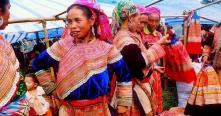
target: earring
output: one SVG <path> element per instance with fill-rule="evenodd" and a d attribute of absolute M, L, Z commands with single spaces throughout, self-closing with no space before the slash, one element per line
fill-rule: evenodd
<path fill-rule="evenodd" d="M 95 37 L 95 30 L 93 26 L 92 29 L 92 33 Z"/>
<path fill-rule="evenodd" d="M 3 22 L 3 18 L 4 17 L 0 16 L 0 26 L 2 26 L 4 21 Z"/>

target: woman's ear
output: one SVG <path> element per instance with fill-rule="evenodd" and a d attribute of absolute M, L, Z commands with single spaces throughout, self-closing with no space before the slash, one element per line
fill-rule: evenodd
<path fill-rule="evenodd" d="M 96 18 L 93 14 L 90 19 L 90 25 L 93 26 L 95 24 Z"/>

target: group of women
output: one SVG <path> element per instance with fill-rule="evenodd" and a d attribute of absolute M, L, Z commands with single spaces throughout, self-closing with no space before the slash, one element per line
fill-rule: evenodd
<path fill-rule="evenodd" d="M 98 5 L 90 0 L 76 0 L 67 10 L 67 18 L 65 30 L 62 38 L 35 58 L 32 65 L 32 69 L 36 72 L 47 69 L 57 64 L 60 65 L 56 74 L 56 81 L 52 82 L 45 77 L 44 81 L 48 81 L 44 89 L 51 90 L 46 94 L 52 94 L 58 97 L 63 102 L 59 109 L 59 115 L 64 116 L 107 116 L 111 115 L 134 116 L 151 116 L 160 114 L 162 111 L 162 97 L 160 77 L 159 75 L 163 72 L 163 68 L 159 66 L 160 60 L 165 54 L 163 46 L 167 45 L 170 41 L 167 36 L 163 36 L 157 31 L 160 21 L 160 10 L 155 7 L 146 8 L 140 5 L 134 5 L 131 1 L 125 0 L 118 3 L 113 12 L 113 18 L 110 26 L 107 16 Z M 24 96 L 20 96 L 16 95 L 17 89 L 19 85 L 20 76 L 18 71 L 19 65 L 13 50 L 8 42 L 0 35 L 0 60 L 1 63 L 0 68 L 0 91 L 3 92 L 0 96 L 0 115 L 21 115 L 28 114 L 29 107 Z M 0 26 L 3 30 L 7 24 L 9 16 L 9 11 L 10 5 L 9 0 L 3 0 L 0 4 Z"/>

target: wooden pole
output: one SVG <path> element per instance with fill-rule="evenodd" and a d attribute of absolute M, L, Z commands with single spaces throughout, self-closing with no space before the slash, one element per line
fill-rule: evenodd
<path fill-rule="evenodd" d="M 60 17 L 58 16 L 62 15 L 66 13 L 66 11 L 64 11 L 56 15 L 54 16 L 56 17 Z"/>
<path fill-rule="evenodd" d="M 49 48 L 51 46 L 49 44 L 48 31 L 46 27 L 46 22 L 47 24 L 46 20 L 44 20 L 41 22 L 43 27 L 45 39 L 44 40 L 46 44 L 46 48 Z M 51 67 L 50 66 L 51 75 L 53 79 L 54 81 L 55 79 L 54 69 Z"/>
<path fill-rule="evenodd" d="M 205 5 L 201 7 L 197 8 L 191 11 L 196 11 L 204 8 L 215 4 L 221 3 L 221 0 L 216 0 L 218 1 L 215 1 L 211 3 Z"/>
<path fill-rule="evenodd" d="M 212 22 L 219 23 L 219 22 L 205 17 L 201 16 L 199 17 L 201 18 Z"/>
<path fill-rule="evenodd" d="M 161 18 L 171 18 L 176 17 L 174 18 L 178 17 L 176 18 L 181 17 L 188 17 L 188 15 L 174 15 L 168 16 L 170 15 L 166 16 L 161 16 Z"/>
<path fill-rule="evenodd" d="M 49 40 L 48 35 L 48 31 L 46 27 L 46 21 L 44 21 L 46 20 L 42 21 L 42 24 L 44 32 L 45 39 L 44 40 L 46 44 L 46 48 L 50 47 L 49 46 Z"/>
<path fill-rule="evenodd" d="M 155 1 L 145 6 L 146 7 L 148 7 L 160 2 L 164 0 L 158 0 L 156 1 Z"/>
<path fill-rule="evenodd" d="M 10 19 L 9 24 L 19 23 L 32 22 L 36 22 L 49 21 L 63 20 L 67 19 L 64 17 L 58 17 L 60 18 L 53 17 L 49 17 L 47 18 L 30 18 L 15 20 L 11 20 Z"/>
<path fill-rule="evenodd" d="M 187 34 L 188 30 L 188 17 L 187 17 L 185 18 L 184 19 L 183 27 L 184 31 L 184 38 L 183 36 L 184 43 L 185 48 L 187 44 L 187 38 L 188 32 Z"/>

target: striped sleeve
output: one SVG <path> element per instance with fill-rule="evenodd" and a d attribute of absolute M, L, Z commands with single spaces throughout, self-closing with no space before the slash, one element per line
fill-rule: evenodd
<path fill-rule="evenodd" d="M 131 106 L 132 104 L 132 86 L 131 77 L 129 73 L 129 71 L 124 60 L 123 61 L 122 56 L 118 50 L 114 47 L 112 47 L 110 52 L 109 55 L 108 60 L 109 58 L 109 63 L 112 67 L 114 71 L 118 78 L 117 81 L 117 88 L 116 92 L 117 98 L 117 104 L 121 106 Z"/>
<path fill-rule="evenodd" d="M 161 58 L 165 55 L 165 51 L 164 51 L 163 47 L 158 44 L 155 44 L 153 45 L 145 52 L 146 56 L 146 58 L 149 64 L 151 64 Z"/>

